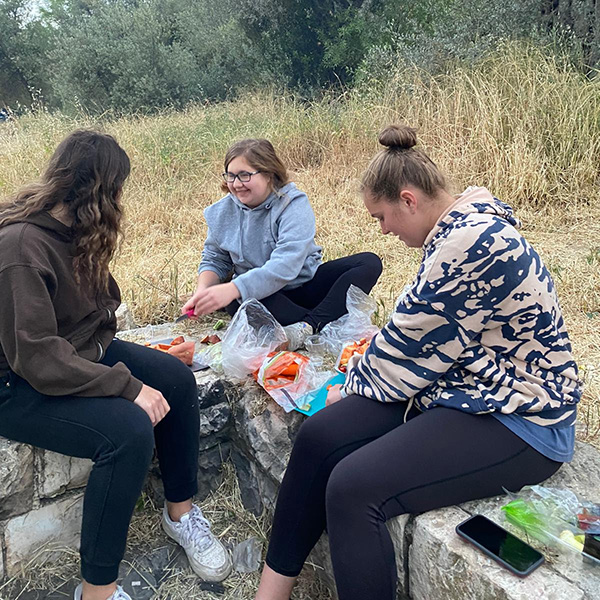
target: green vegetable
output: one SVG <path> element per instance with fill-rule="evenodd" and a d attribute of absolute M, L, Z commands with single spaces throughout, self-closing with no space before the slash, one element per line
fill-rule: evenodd
<path fill-rule="evenodd" d="M 223 320 L 219 319 L 214 325 L 213 329 L 215 330 L 219 330 L 225 327 L 225 323 Z"/>

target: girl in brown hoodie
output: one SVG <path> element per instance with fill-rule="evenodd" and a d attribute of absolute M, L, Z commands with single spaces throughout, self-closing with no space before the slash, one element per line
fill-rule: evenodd
<path fill-rule="evenodd" d="M 179 360 L 161 352 L 115 339 L 116 325 L 115 312 L 121 301 L 118 287 L 108 269 L 119 240 L 122 189 L 131 167 L 126 153 L 110 135 L 82 130 L 70 134 L 57 148 L 41 180 L 22 189 L 0 208 L 0 436 L 71 456 L 94 460 L 84 499 L 80 554 L 83 583 L 75 591 L 75 600 L 126 600 L 130 598 L 116 583 L 119 564 L 123 556 L 129 523 L 156 445 L 167 500 L 162 514 L 164 531 L 184 547 L 193 569 L 204 579 L 223 580 L 231 570 L 230 558 L 220 542 L 211 534 L 209 524 L 191 498 L 197 491 L 198 426 L 197 389 L 192 372 Z"/>

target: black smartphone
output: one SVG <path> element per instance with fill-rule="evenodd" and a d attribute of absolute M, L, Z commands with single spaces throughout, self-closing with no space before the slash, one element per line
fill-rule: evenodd
<path fill-rule="evenodd" d="M 474 515 L 456 526 L 456 533 L 473 544 L 485 553 L 515 574 L 522 577 L 530 573 L 544 562 L 544 558 L 541 553 L 483 515 Z"/>

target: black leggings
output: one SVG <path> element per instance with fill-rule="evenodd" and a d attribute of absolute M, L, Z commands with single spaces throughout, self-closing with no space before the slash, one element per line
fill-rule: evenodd
<path fill-rule="evenodd" d="M 374 286 L 382 272 L 382 263 L 378 256 L 369 252 L 365 252 L 323 263 L 319 266 L 313 278 L 299 287 L 289 290 L 283 290 L 259 300 L 283 326 L 302 321 L 309 323 L 315 332 L 346 313 L 346 293 L 352 283 L 368 294 Z M 225 308 L 232 317 L 241 304 L 236 300 Z"/>
<path fill-rule="evenodd" d="M 409 411 L 407 423 L 403 423 L 406 403 L 381 403 L 354 394 L 308 418 L 301 427 L 279 492 L 266 562 L 271 569 L 285 576 L 298 575 L 309 553 L 327 527 L 339 600 L 391 600 L 395 599 L 396 575 L 394 549 L 385 521 L 400 514 L 418 513 L 475 499 L 503 494 L 503 488 L 516 491 L 525 485 L 537 484 L 552 475 L 562 464 L 544 457 L 490 415 L 473 415 L 446 408 L 435 408 L 423 413 L 414 408 Z"/>
<path fill-rule="evenodd" d="M 12 440 L 29 444 L 70 456 L 93 459 L 94 463 L 84 496 L 80 554 L 82 577 L 94 585 L 107 585 L 117 579 L 119 565 L 124 553 L 129 523 L 149 467 L 155 443 L 162 474 L 166 499 L 175 502 L 185 501 L 197 493 L 197 472 L 199 419 L 196 382 L 189 368 L 173 356 L 135 344 L 114 340 L 108 348 L 102 363 L 111 366 L 118 362 L 124 362 L 136 378 L 162 392 L 170 406 L 170 411 L 154 429 L 146 413 L 131 401 L 117 397 L 62 397 L 41 395 L 15 373 L 10 373 L 8 381 L 0 382 L 0 435 Z"/>

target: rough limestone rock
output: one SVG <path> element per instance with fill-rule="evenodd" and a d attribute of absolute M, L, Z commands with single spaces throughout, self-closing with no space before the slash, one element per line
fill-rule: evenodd
<path fill-rule="evenodd" d="M 117 319 L 117 331 L 124 331 L 134 329 L 136 325 L 133 315 L 129 307 L 126 303 L 122 303 L 116 311 L 115 315 Z"/>
<path fill-rule="evenodd" d="M 229 404 L 226 402 L 222 402 L 199 410 L 200 416 L 200 422 L 199 431 L 201 446 L 207 447 L 215 445 L 215 443 L 229 437 L 228 427 L 230 423 L 231 411 Z"/>
<path fill-rule="evenodd" d="M 0 438 L 0 520 L 27 512 L 31 509 L 33 500 L 34 458 L 31 446 Z"/>
<path fill-rule="evenodd" d="M 7 575 L 11 576 L 18 573 L 18 567 L 21 562 L 29 561 L 34 557 L 41 562 L 52 557 L 51 547 L 78 547 L 83 501 L 83 493 L 78 493 L 65 495 L 60 501 L 47 504 L 28 513 L 11 519 L 5 524 L 4 533 L 4 538 L 6 549 L 6 557 L 5 570 Z"/>
<path fill-rule="evenodd" d="M 37 493 L 40 498 L 52 498 L 68 490 L 86 485 L 89 474 L 93 464 L 91 460 L 70 457 L 45 450 L 36 449 L 36 479 Z"/>
<path fill-rule="evenodd" d="M 456 525 L 470 515 L 456 506 L 426 513 L 416 518 L 412 543 L 409 550 L 409 586 L 410 598 L 416 600 L 462 600 L 467 598 L 503 600 L 525 600 L 541 598 L 548 600 L 582 600 L 586 597 L 581 590 L 564 579 L 547 565 L 543 565 L 524 579 L 515 576 L 475 548 L 458 537 L 454 530 Z"/>

